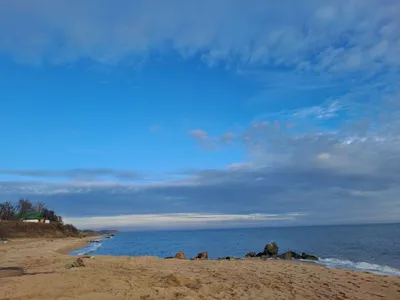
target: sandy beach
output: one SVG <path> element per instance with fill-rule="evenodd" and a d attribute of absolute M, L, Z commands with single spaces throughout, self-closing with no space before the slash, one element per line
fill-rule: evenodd
<path fill-rule="evenodd" d="M 6 244 L 0 244 L 0 299 L 139 299 L 264 299 L 380 299 L 395 300 L 400 299 L 400 278 L 333 269 L 311 264 L 287 261 L 236 260 L 226 261 L 195 261 L 149 257 L 112 257 L 106 256 L 82 257 L 85 267 L 65 268 L 66 264 L 72 263 L 78 258 L 67 255 L 69 251 L 83 246 L 88 241 L 81 239 L 68 238 L 64 239 L 25 239 L 13 240 Z"/>

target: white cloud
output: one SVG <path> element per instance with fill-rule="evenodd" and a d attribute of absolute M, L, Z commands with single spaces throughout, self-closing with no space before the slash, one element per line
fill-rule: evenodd
<path fill-rule="evenodd" d="M 233 163 L 229 165 L 228 164 L 228 169 L 233 170 L 243 170 L 250 169 L 254 167 L 254 164 L 251 162 L 239 162 L 237 163 Z"/>
<path fill-rule="evenodd" d="M 199 129 L 196 129 L 189 131 L 189 135 L 190 135 L 196 139 L 203 142 L 206 141 L 210 140 L 210 138 L 207 133 L 203 130 Z"/>
<path fill-rule="evenodd" d="M 188 134 L 201 143 L 201 147 L 202 145 L 205 149 L 212 150 L 219 150 L 222 146 L 226 146 L 232 144 L 233 140 L 234 142 L 237 137 L 237 134 L 229 131 L 225 133 L 218 137 L 211 136 L 205 131 L 201 129 L 195 129 L 188 132 Z"/>
<path fill-rule="evenodd" d="M 311 0 L 301 4 L 297 0 L 271 1 L 255 1 L 250 4 L 243 0 L 219 0 L 191 1 L 173 0 L 168 2 L 157 0 L 120 1 L 117 6 L 113 1 L 36 0 L 34 5 L 28 0 L 3 1 L 0 13 L 0 51 L 7 53 L 20 62 L 38 63 L 43 62 L 62 64 L 88 58 L 101 63 L 112 64 L 124 62 L 132 56 L 144 59 L 151 53 L 175 50 L 185 58 L 200 54 L 211 66 L 222 62 L 227 65 L 231 64 L 289 66 L 301 69 L 324 70 L 336 72 L 351 70 L 369 70 L 373 72 L 385 69 L 399 70 L 400 64 L 399 52 L 400 48 L 400 4 L 396 1 L 368 0 Z"/>
<path fill-rule="evenodd" d="M 176 213 L 172 214 L 134 214 L 128 215 L 106 216 L 87 217 L 73 218 L 65 217 L 63 222 L 73 224 L 80 228 L 113 228 L 128 227 L 137 229 L 144 228 L 188 228 L 209 226 L 224 226 L 234 222 L 239 222 L 243 225 L 250 225 L 255 222 L 259 224 L 259 222 L 272 221 L 270 222 L 294 220 L 305 215 L 298 213 L 274 214 L 232 214 L 188 213 Z"/>
<path fill-rule="evenodd" d="M 328 153 L 322 153 L 318 155 L 318 159 L 325 160 L 327 160 L 332 156 Z"/>
<path fill-rule="evenodd" d="M 319 119 L 326 119 L 333 118 L 338 116 L 338 112 L 344 108 L 338 103 L 340 102 L 337 101 L 332 101 L 327 104 L 318 106 L 314 106 L 297 110 L 292 113 L 292 117 L 295 118 L 299 117 L 304 118 L 311 118 L 313 117 Z"/>

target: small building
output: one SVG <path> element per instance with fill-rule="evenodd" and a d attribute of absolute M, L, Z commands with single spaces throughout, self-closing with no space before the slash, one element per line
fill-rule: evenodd
<path fill-rule="evenodd" d="M 23 222 L 38 223 L 50 223 L 50 221 L 45 219 L 44 215 L 42 213 L 34 212 L 27 212 L 23 214 L 22 217 Z"/>
<path fill-rule="evenodd" d="M 39 220 L 37 219 L 23 219 L 23 222 L 34 223 L 39 223 Z"/>

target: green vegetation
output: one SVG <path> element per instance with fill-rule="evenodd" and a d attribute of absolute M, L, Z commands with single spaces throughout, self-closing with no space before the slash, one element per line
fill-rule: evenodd
<path fill-rule="evenodd" d="M 79 237 L 106 235 L 111 236 L 119 232 L 115 230 L 102 230 L 98 231 L 92 230 L 79 230 L 74 226 L 70 224 L 64 224 L 62 217 L 58 215 L 52 210 L 48 209 L 45 203 L 41 202 L 34 203 L 27 199 L 21 199 L 15 203 L 7 201 L 7 202 L 0 203 L 0 238 L 39 237 L 48 237 L 52 238 L 63 237 Z M 39 220 L 36 223 L 26 222 L 28 220 Z"/>
<path fill-rule="evenodd" d="M 8 201 L 0 204 L 0 221 L 11 221 L 34 220 L 34 219 L 41 220 L 47 220 L 58 223 L 63 224 L 62 217 L 57 215 L 53 210 L 49 210 L 43 202 L 38 202 L 34 203 L 26 199 L 21 199 L 15 204 Z"/>
<path fill-rule="evenodd" d="M 68 224 L 64 225 L 63 222 L 62 217 L 57 215 L 53 210 L 48 209 L 46 205 L 42 202 L 33 203 L 27 199 L 20 199 L 18 202 L 14 203 L 8 201 L 6 202 L 0 203 L 0 238 L 9 238 L 44 237 L 54 238 L 61 237 L 79 236 L 79 230 L 72 225 Z M 23 222 L 30 220 L 39 220 L 35 223 L 29 222 Z"/>

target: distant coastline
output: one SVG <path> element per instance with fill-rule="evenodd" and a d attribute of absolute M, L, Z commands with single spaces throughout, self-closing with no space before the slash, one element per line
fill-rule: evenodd
<path fill-rule="evenodd" d="M 114 235 L 120 232 L 116 230 L 78 230 L 75 226 L 68 224 L 56 223 L 26 222 L 15 220 L 12 221 L 0 221 L 0 239 L 7 240 L 5 239 L 28 238 L 60 238 L 81 237 L 110 235 Z"/>

